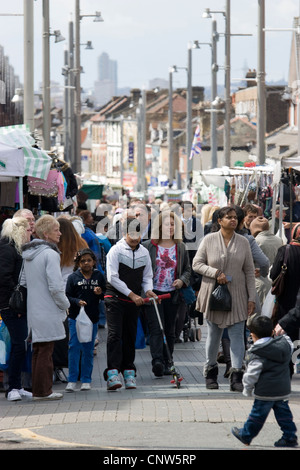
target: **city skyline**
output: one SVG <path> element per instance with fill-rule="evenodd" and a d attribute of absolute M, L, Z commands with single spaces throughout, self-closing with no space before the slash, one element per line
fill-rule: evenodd
<path fill-rule="evenodd" d="M 105 52 L 118 64 L 118 88 L 148 87 L 149 81 L 159 78 L 167 81 L 169 67 L 175 65 L 182 67 L 186 66 L 188 42 L 196 39 L 202 42 L 211 42 L 211 20 L 202 18 L 202 13 L 209 4 L 210 10 L 225 11 L 225 0 L 188 0 L 183 4 L 178 0 L 152 0 L 151 5 L 137 0 L 101 0 L 81 0 L 81 13 L 90 15 L 100 10 L 104 20 L 100 23 L 94 23 L 92 18 L 83 18 L 81 22 L 81 36 L 82 42 L 92 41 L 94 50 L 81 49 L 81 62 L 84 72 L 81 78 L 82 88 L 92 89 L 98 77 L 97 66 L 99 56 Z M 258 0 L 247 1 L 247 15 L 244 4 L 238 0 L 231 0 L 231 34 L 253 34 L 248 37 L 231 37 L 231 80 L 243 78 L 246 68 L 257 69 L 257 34 Z M 51 65 L 50 69 L 51 80 L 63 83 L 62 71 L 64 48 L 68 43 L 68 24 L 72 15 L 74 20 L 74 0 L 50 0 L 50 23 L 51 31 L 59 29 L 65 38 L 65 42 L 55 44 L 50 37 Z M 292 31 L 271 31 L 266 33 L 266 81 L 288 80 L 289 59 L 292 36 Z M 23 21 L 21 17 L 0 17 L 2 34 L 0 42 L 22 83 L 24 75 L 23 66 Z M 299 0 L 266 0 L 266 28 L 277 29 L 291 29 L 294 17 L 299 15 Z M 200 51 L 193 51 L 193 86 L 210 86 L 211 74 L 210 69 L 211 63 L 210 48 L 203 45 Z M 35 18 L 35 89 L 42 80 L 42 0 L 38 0 L 34 2 Z M 220 33 L 217 56 L 220 67 L 218 74 L 218 85 L 224 84 L 224 19 L 223 14 L 216 14 L 217 28 Z M 0 13 L 19 14 L 23 12 L 23 0 L 11 0 L 8 5 L 2 5 Z M 174 74 L 173 83 L 174 87 L 186 87 L 186 74 L 183 69 L 178 74 Z"/>

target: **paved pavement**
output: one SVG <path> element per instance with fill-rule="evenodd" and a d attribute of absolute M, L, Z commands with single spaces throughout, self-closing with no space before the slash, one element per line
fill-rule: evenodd
<path fill-rule="evenodd" d="M 82 392 L 78 389 L 75 393 L 65 393 L 62 400 L 51 402 L 40 402 L 29 400 L 18 402 L 9 402 L 0 393 L 0 449 L 99 449 L 111 452 L 138 449 L 175 452 L 181 450 L 188 452 L 195 450 L 246 449 L 231 433 L 231 426 L 240 426 L 246 419 L 251 408 L 253 400 L 238 393 L 229 391 L 228 379 L 222 378 L 226 365 L 220 365 L 219 381 L 220 385 L 219 390 L 206 390 L 202 370 L 205 354 L 206 327 L 201 325 L 202 339 L 195 342 L 189 341 L 175 345 L 174 360 L 183 377 L 179 390 L 169 382 L 171 377 L 155 378 L 151 371 L 151 362 L 149 346 L 136 352 L 137 381 L 137 390 L 125 390 L 125 387 L 113 392 L 108 392 L 102 375 L 106 364 L 106 330 L 99 330 L 99 339 L 98 352 L 94 360 L 92 390 Z M 247 449 L 274 449 L 273 443 L 282 435 L 272 413 L 261 432 Z M 300 374 L 294 376 L 292 383 L 292 392 L 290 403 L 296 424 L 300 429 Z M 58 382 L 54 386 L 54 391 L 63 391 L 66 384 Z"/>

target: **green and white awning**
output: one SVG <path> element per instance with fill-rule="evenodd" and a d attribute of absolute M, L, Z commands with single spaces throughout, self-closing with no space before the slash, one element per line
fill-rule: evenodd
<path fill-rule="evenodd" d="M 24 176 L 31 176 L 45 180 L 46 180 L 50 170 L 52 161 L 51 157 L 43 150 L 32 147 L 35 143 L 35 139 L 31 136 L 29 128 L 27 125 L 17 125 L 13 126 L 6 126 L 0 127 L 0 142 L 15 148 L 22 148 L 24 156 L 24 160 L 25 164 L 24 169 Z"/>

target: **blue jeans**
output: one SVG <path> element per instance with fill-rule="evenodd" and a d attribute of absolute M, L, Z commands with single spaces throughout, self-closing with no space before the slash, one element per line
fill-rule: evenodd
<path fill-rule="evenodd" d="M 97 323 L 93 324 L 93 328 L 92 341 L 85 343 L 80 343 L 77 336 L 76 329 L 76 320 L 70 318 L 68 319 L 69 325 L 69 339 L 68 362 L 69 373 L 68 380 L 70 382 L 77 382 L 79 375 L 80 370 L 80 381 L 83 383 L 91 383 L 94 355 L 93 356 L 94 346 L 95 340 L 97 332 Z"/>
<path fill-rule="evenodd" d="M 249 443 L 261 430 L 266 420 L 271 409 L 273 409 L 276 420 L 283 433 L 282 437 L 288 440 L 296 438 L 296 427 L 293 421 L 293 417 L 287 400 L 271 401 L 267 401 L 256 399 L 255 398 L 252 409 L 246 422 L 240 432 L 242 438 Z"/>
<path fill-rule="evenodd" d="M 27 323 L 27 319 L 26 315 L 19 317 L 16 313 L 9 309 L 1 311 L 2 318 L 9 332 L 11 340 L 11 350 L 10 354 L 8 371 L 9 379 L 9 391 L 13 389 L 22 389 L 21 376 L 26 356 L 25 340 L 28 334 Z"/>
<path fill-rule="evenodd" d="M 105 304 L 103 300 L 100 300 L 99 305 L 99 311 L 100 313 L 98 325 L 100 325 L 105 326 L 106 322 L 106 313 Z"/>
<path fill-rule="evenodd" d="M 243 365 L 243 361 L 245 350 L 245 342 L 244 335 L 245 321 L 242 321 L 229 326 L 226 328 L 230 342 L 230 352 L 232 367 L 236 369 L 241 369 Z M 204 368 L 205 372 L 208 368 L 214 367 L 217 363 L 217 357 L 220 343 L 224 329 L 218 327 L 218 325 L 207 320 L 208 332 L 206 343 L 206 363 Z"/>

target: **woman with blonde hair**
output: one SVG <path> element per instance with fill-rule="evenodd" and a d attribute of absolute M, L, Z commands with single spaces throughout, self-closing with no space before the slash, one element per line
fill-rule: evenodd
<path fill-rule="evenodd" d="M 164 210 L 155 218 L 151 234 L 151 239 L 143 243 L 149 252 L 152 264 L 152 268 L 154 276 L 153 280 L 154 292 L 158 295 L 170 293 L 172 298 L 163 301 L 158 307 L 168 346 L 171 355 L 173 354 L 175 339 L 175 331 L 177 311 L 179 303 L 181 299 L 179 291 L 181 287 L 189 285 L 191 270 L 188 253 L 182 239 L 182 222 L 177 215 L 170 211 Z M 150 336 L 150 349 L 152 357 L 152 370 L 155 376 L 160 376 L 170 374 L 168 359 L 155 311 L 153 306 L 148 308 L 147 318 Z"/>
<path fill-rule="evenodd" d="M 9 401 L 18 401 L 25 397 L 32 397 L 31 393 L 26 391 L 22 386 L 21 381 L 22 366 L 26 357 L 25 340 L 28 334 L 27 327 L 27 316 L 18 314 L 9 307 L 9 300 L 14 288 L 17 284 L 22 264 L 22 258 L 21 254 L 23 244 L 30 240 L 31 230 L 28 221 L 22 217 L 15 217 L 5 221 L 2 228 L 0 243 L 0 314 L 9 332 L 11 340 L 11 348 L 8 371 L 8 389 L 6 392 L 6 396 Z"/>

